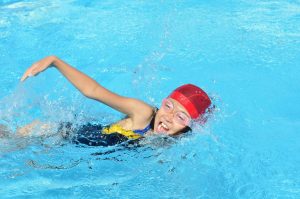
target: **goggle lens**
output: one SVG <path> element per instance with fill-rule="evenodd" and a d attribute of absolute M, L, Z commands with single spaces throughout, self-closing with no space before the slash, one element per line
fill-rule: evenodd
<path fill-rule="evenodd" d="M 175 122 L 180 124 L 184 126 L 189 126 L 189 125 L 191 121 L 190 117 L 188 117 L 185 113 L 181 111 L 176 111 L 173 117 L 173 118 Z M 174 109 L 174 105 L 172 101 L 167 99 L 164 99 L 162 103 L 162 107 L 166 112 L 171 113 Z"/>

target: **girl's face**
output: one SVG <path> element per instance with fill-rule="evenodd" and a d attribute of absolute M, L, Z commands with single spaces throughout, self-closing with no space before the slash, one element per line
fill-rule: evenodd
<path fill-rule="evenodd" d="M 175 135 L 181 132 L 185 127 L 189 126 L 191 122 L 191 118 L 189 114 L 186 110 L 180 103 L 175 100 L 170 98 L 167 98 L 163 100 L 161 107 L 157 112 L 155 117 L 154 126 L 154 131 L 158 133 L 161 133 L 169 135 Z"/>

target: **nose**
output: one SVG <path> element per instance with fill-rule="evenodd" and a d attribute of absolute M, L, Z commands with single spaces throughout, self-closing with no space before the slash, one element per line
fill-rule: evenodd
<path fill-rule="evenodd" d="M 166 118 L 166 122 L 171 123 L 173 122 L 173 116 L 174 118 L 173 112 L 171 112 L 165 115 L 167 116 L 164 118 Z"/>

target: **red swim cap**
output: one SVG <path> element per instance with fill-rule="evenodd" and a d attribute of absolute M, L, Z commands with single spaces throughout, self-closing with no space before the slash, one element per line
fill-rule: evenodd
<path fill-rule="evenodd" d="M 206 109 L 210 106 L 211 102 L 211 101 L 207 94 L 200 88 L 194 85 L 190 84 L 186 84 L 186 85 L 181 86 L 174 90 L 169 96 L 171 98 L 177 101 L 187 110 L 190 115 L 192 119 L 196 119 L 201 115 L 205 113 Z"/>

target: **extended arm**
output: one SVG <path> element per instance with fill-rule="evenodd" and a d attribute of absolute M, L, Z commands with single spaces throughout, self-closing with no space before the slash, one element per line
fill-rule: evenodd
<path fill-rule="evenodd" d="M 145 103 L 139 100 L 131 98 L 123 97 L 112 92 L 103 87 L 94 80 L 88 76 L 61 60 L 55 56 L 49 56 L 37 62 L 30 67 L 24 74 L 21 79 L 22 82 L 29 77 L 34 75 L 34 76 L 47 69 L 51 65 L 55 66 L 81 93 L 88 97 L 99 101 L 111 107 L 132 117 L 139 115 L 139 117 L 147 117 L 151 116 L 152 112 L 152 107 Z"/>

